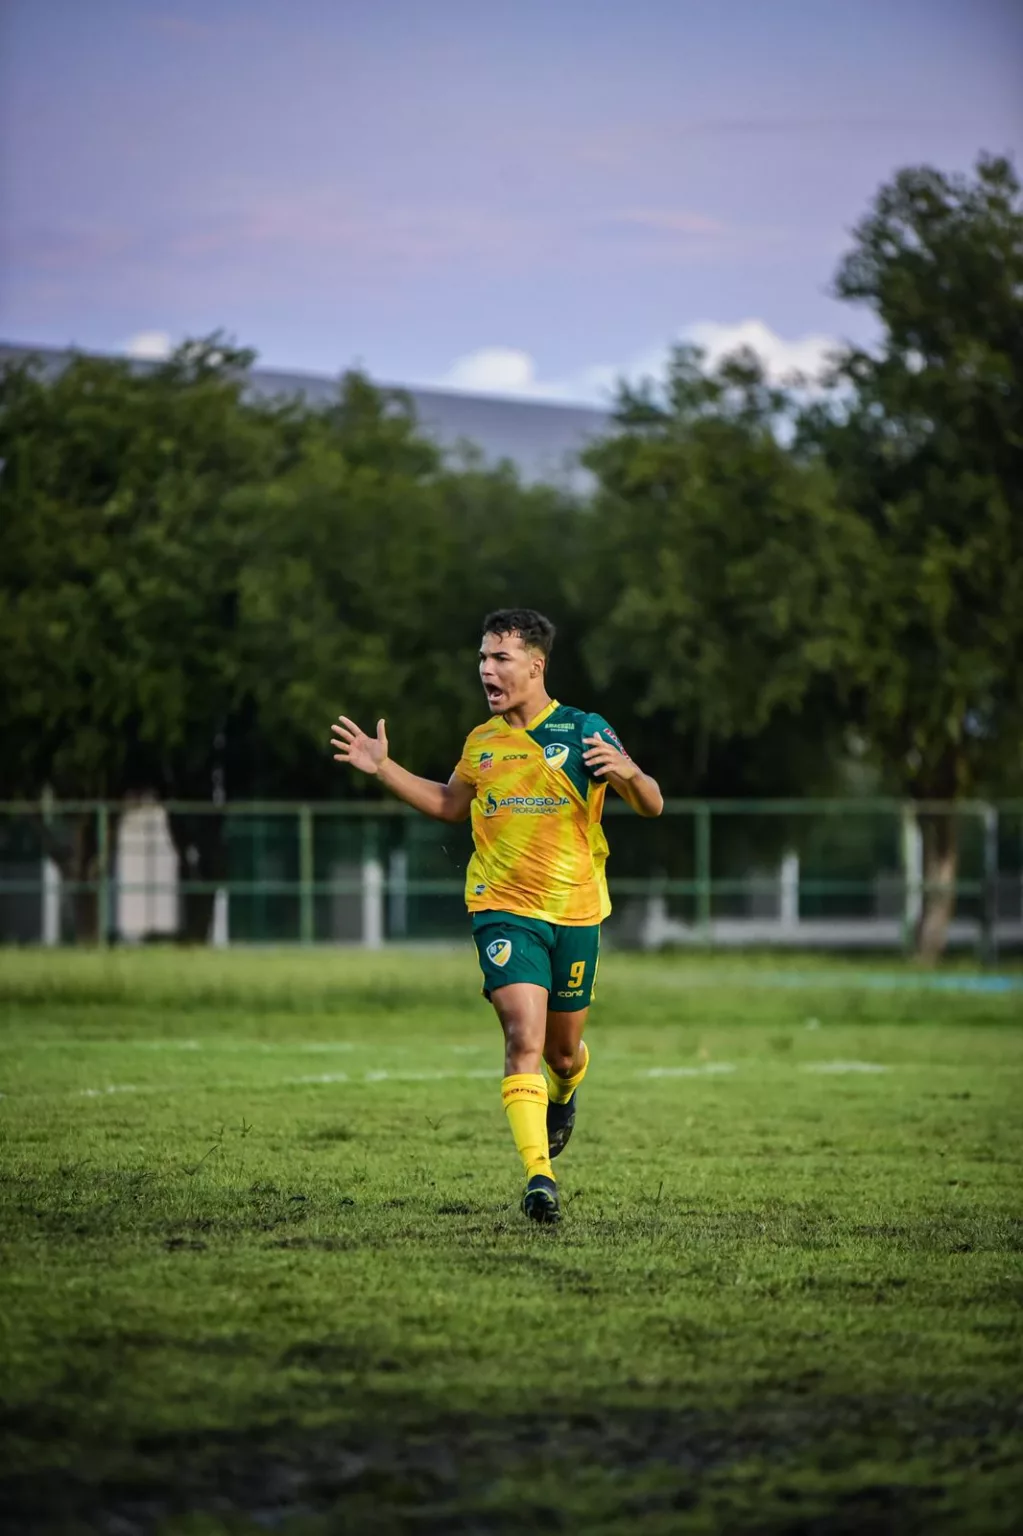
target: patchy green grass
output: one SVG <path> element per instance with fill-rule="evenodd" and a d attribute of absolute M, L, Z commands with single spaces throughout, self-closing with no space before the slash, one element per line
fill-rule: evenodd
<path fill-rule="evenodd" d="M 567 1217 L 557 1232 L 529 1229 L 518 1213 L 519 1170 L 499 1105 L 499 1039 L 469 954 L 0 954 L 3 1401 L 0 1512 L 15 1530 L 150 1532 L 569 1533 L 1014 1531 L 1021 1499 L 1023 994 L 932 991 L 890 965 L 891 984 L 858 965 L 607 957 L 589 1039 L 594 1056 L 572 1144 L 558 1165 Z"/>

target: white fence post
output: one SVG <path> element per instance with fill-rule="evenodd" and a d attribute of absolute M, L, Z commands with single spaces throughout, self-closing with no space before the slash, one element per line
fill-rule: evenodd
<path fill-rule="evenodd" d="M 902 864 L 904 889 L 903 921 L 905 942 L 910 944 L 922 912 L 923 858 L 922 836 L 914 806 L 909 804 L 902 806 Z"/>
<path fill-rule="evenodd" d="M 362 866 L 362 943 L 364 948 L 376 950 L 382 948 L 384 933 L 384 872 L 380 859 L 374 855 L 365 857 Z"/>
<path fill-rule="evenodd" d="M 56 863 L 48 858 L 44 858 L 42 870 L 42 942 L 44 946 L 52 947 L 60 944 L 60 931 L 62 874 Z"/>
<path fill-rule="evenodd" d="M 797 928 L 799 921 L 799 904 L 800 862 L 798 853 L 789 850 L 783 857 L 780 869 L 780 918 L 782 926 L 789 929 Z"/>

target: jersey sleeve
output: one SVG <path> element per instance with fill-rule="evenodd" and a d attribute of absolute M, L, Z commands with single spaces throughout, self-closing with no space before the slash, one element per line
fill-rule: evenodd
<path fill-rule="evenodd" d="M 473 759 L 470 736 L 466 740 L 459 760 L 455 767 L 454 772 L 462 781 L 472 787 L 476 787 L 478 780 L 478 771 Z"/>
<path fill-rule="evenodd" d="M 609 723 L 600 714 L 590 713 L 585 716 L 582 729 L 585 750 L 585 739 L 597 735 L 615 747 L 626 758 L 630 757 L 617 734 Z M 584 764 L 587 774 L 592 780 L 595 776 L 588 766 Z"/>

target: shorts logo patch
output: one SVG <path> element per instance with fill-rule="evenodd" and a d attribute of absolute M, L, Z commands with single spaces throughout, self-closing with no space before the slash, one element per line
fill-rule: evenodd
<path fill-rule="evenodd" d="M 544 756 L 548 766 L 555 770 L 561 770 L 568 758 L 570 749 L 567 743 L 551 743 L 544 748 Z"/>
<path fill-rule="evenodd" d="M 503 968 L 508 962 L 512 953 L 512 942 L 506 939 L 496 939 L 487 946 L 486 951 L 487 956 L 493 965 Z"/>

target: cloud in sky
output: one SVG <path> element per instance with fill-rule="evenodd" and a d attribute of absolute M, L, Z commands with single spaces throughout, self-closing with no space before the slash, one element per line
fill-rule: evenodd
<path fill-rule="evenodd" d="M 156 330 L 137 332 L 126 341 L 124 350 L 128 356 L 140 359 L 157 361 L 166 358 L 172 350 L 172 340 L 168 333 Z"/>
<path fill-rule="evenodd" d="M 458 359 L 442 377 L 431 381 L 438 387 L 511 397 L 607 405 L 620 379 L 635 383 L 645 378 L 662 378 L 667 364 L 668 346 L 651 348 L 620 364 L 598 363 L 558 379 L 543 379 L 533 356 L 524 350 L 493 345 L 477 350 Z M 772 382 L 783 382 L 797 372 L 812 381 L 820 378 L 838 344 L 834 337 L 813 332 L 790 340 L 779 335 L 760 319 L 748 319 L 731 325 L 710 321 L 698 322 L 681 330 L 676 340 L 702 347 L 711 366 L 739 348 L 748 347 L 759 355 Z"/>
<path fill-rule="evenodd" d="M 482 348 L 457 360 L 441 379 L 433 381 L 439 386 L 474 393 L 553 401 L 604 401 L 615 386 L 616 373 L 612 367 L 587 369 L 561 380 L 545 380 L 539 377 L 535 360 L 527 351 L 501 346 Z"/>
<path fill-rule="evenodd" d="M 700 322 L 688 328 L 680 338 L 704 349 L 711 364 L 717 363 L 722 357 L 743 347 L 749 348 L 759 355 L 772 381 L 783 382 L 794 373 L 802 374 L 812 381 L 820 378 L 838 344 L 836 338 L 813 332 L 791 340 L 781 337 L 759 319 L 748 319 L 733 325 L 725 325 L 712 322 Z"/>

